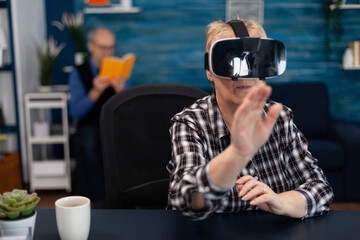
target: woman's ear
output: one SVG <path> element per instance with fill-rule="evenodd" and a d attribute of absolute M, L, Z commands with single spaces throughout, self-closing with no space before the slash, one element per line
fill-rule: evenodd
<path fill-rule="evenodd" d="M 211 82 L 212 84 L 213 80 L 213 74 L 208 70 L 206 70 L 207 77 L 210 83 Z"/>

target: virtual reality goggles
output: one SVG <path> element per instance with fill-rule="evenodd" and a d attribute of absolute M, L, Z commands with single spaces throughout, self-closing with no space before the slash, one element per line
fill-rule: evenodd
<path fill-rule="evenodd" d="M 286 65 L 286 50 L 284 44 L 279 41 L 271 39 L 254 38 L 246 37 L 222 39 L 213 43 L 208 53 L 205 53 L 205 69 L 208 69 L 213 74 L 218 77 L 228 79 L 237 80 L 240 78 L 256 78 L 263 79 L 273 77 L 280 75 L 285 71 Z M 244 25 L 245 31 L 245 35 L 248 34 Z M 241 35 L 234 30 L 236 35 Z M 241 21 L 236 21 L 237 23 Z"/>

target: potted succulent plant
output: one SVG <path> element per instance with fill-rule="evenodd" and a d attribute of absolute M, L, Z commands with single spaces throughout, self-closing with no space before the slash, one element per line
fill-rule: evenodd
<path fill-rule="evenodd" d="M 0 195 L 0 229 L 6 232 L 7 231 L 6 235 L 22 235 L 26 236 L 29 234 L 29 230 L 31 227 L 31 234 L 33 235 L 35 225 L 36 215 L 35 207 L 39 203 L 40 199 L 36 193 L 28 194 L 29 193 L 25 190 L 14 189 L 12 192 L 6 192 Z"/>

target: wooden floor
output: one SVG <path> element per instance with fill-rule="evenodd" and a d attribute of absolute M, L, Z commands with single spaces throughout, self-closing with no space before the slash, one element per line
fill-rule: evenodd
<path fill-rule="evenodd" d="M 334 202 L 330 207 L 331 210 L 360 210 L 360 202 Z"/>
<path fill-rule="evenodd" d="M 55 201 L 60 198 L 71 195 L 69 194 L 65 191 L 52 190 L 44 191 L 37 190 L 36 192 L 40 198 L 41 199 L 37 206 L 37 208 L 47 208 L 51 209 L 55 208 Z"/>
<path fill-rule="evenodd" d="M 62 197 L 69 196 L 69 195 L 66 191 L 62 191 L 52 190 L 50 191 L 37 191 L 38 195 L 40 196 L 41 200 L 37 206 L 37 208 L 47 208 L 51 209 L 55 208 L 55 201 L 60 198 Z M 360 202 L 335 202 L 330 206 L 331 210 L 360 210 Z"/>

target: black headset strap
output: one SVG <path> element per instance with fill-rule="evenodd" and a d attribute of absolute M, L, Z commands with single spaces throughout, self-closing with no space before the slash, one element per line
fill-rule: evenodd
<path fill-rule="evenodd" d="M 207 51 L 204 56 L 204 67 L 207 71 L 209 68 L 209 62 L 208 57 L 209 59 L 209 54 Z"/>
<path fill-rule="evenodd" d="M 242 20 L 232 20 L 227 22 L 232 28 L 237 38 L 238 37 L 249 37 L 249 34 L 245 25 Z"/>

